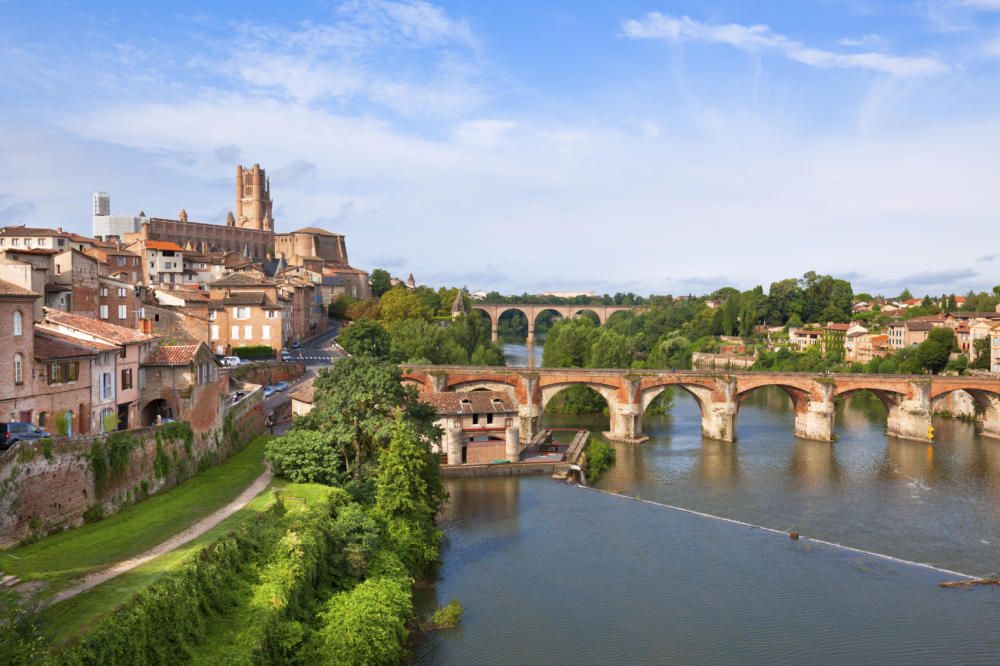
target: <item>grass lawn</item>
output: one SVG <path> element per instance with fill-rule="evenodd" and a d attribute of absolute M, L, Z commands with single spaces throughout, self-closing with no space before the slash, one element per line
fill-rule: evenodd
<path fill-rule="evenodd" d="M 46 537 L 36 543 L 0 553 L 0 570 L 13 574 L 24 580 L 43 580 L 48 586 L 39 596 L 48 596 L 87 574 L 146 551 L 236 498 L 264 470 L 263 455 L 267 437 L 258 437 L 245 448 L 221 464 L 197 475 L 173 489 L 151 497 L 99 522 Z"/>
<path fill-rule="evenodd" d="M 166 554 L 92 589 L 67 600 L 46 608 L 41 615 L 42 630 L 52 646 L 59 646 L 84 630 L 162 576 L 191 559 L 203 548 L 237 526 L 241 522 L 268 508 L 273 502 L 275 489 L 282 490 L 286 503 L 299 502 L 310 503 L 329 490 L 319 484 L 290 484 L 281 480 L 275 480 L 267 490 L 259 495 L 245 507 L 208 532 L 170 553 Z"/>

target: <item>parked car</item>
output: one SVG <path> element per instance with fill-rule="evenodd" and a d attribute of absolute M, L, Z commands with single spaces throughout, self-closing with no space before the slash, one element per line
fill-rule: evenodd
<path fill-rule="evenodd" d="M 263 394 L 265 398 L 272 396 L 276 391 L 275 386 L 269 385 L 264 387 Z"/>
<path fill-rule="evenodd" d="M 301 343 L 298 341 L 296 341 L 290 346 L 294 349 L 300 349 L 301 347 Z"/>
<path fill-rule="evenodd" d="M 245 392 L 241 391 L 238 391 L 233 394 L 232 399 L 232 404 L 236 404 L 245 397 Z"/>
<path fill-rule="evenodd" d="M 275 390 L 280 392 L 287 390 L 290 386 L 288 382 L 284 381 L 278 381 L 274 386 Z"/>
<path fill-rule="evenodd" d="M 221 361 L 222 365 L 226 367 L 235 367 L 241 365 L 241 359 L 236 356 L 224 356 Z"/>
<path fill-rule="evenodd" d="M 289 361 L 292 357 L 290 353 L 286 350 L 282 350 L 280 356 L 281 360 L 284 361 Z"/>
<path fill-rule="evenodd" d="M 8 449 L 16 443 L 20 441 L 33 441 L 51 436 L 48 432 L 30 423 L 14 422 L 0 423 L 0 450 L 4 450 Z"/>

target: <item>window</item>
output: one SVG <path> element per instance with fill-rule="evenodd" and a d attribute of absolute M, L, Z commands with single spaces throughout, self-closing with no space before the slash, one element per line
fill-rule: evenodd
<path fill-rule="evenodd" d="M 235 325 L 234 324 L 231 328 L 231 336 L 230 336 L 232 340 L 238 340 L 239 338 L 239 326 Z"/>
<path fill-rule="evenodd" d="M 47 416 L 48 416 L 46 412 L 40 412 L 38 415 L 38 427 L 44 429 L 47 424 Z"/>
<path fill-rule="evenodd" d="M 276 319 L 277 317 L 277 311 L 275 310 L 268 310 L 266 316 L 269 319 Z"/>
<path fill-rule="evenodd" d="M 219 339 L 219 325 L 211 325 L 211 340 L 215 341 Z"/>
<path fill-rule="evenodd" d="M 23 356 L 19 353 L 14 354 L 14 382 L 17 386 L 23 383 Z"/>
<path fill-rule="evenodd" d="M 117 256 L 117 265 L 121 266 L 125 266 L 126 264 L 126 257 L 119 256 L 118 258 Z"/>
<path fill-rule="evenodd" d="M 214 321 L 216 320 L 217 312 L 216 310 L 210 310 L 208 316 L 209 321 Z"/>
<path fill-rule="evenodd" d="M 138 266 L 140 265 L 140 261 L 139 257 L 134 257 L 133 260 L 133 264 L 134 266 Z"/>
<path fill-rule="evenodd" d="M 127 306 L 123 304 L 118 306 L 118 319 L 123 320 L 127 319 Z"/>
<path fill-rule="evenodd" d="M 494 416 L 493 413 L 489 413 L 488 415 L 487 413 L 487 424 L 492 424 L 494 420 Z"/>
<path fill-rule="evenodd" d="M 133 384 L 133 376 L 131 368 L 121 370 L 121 386 L 122 390 L 127 390 L 132 388 Z"/>
<path fill-rule="evenodd" d="M 114 390 L 113 385 L 113 377 L 112 373 L 106 372 L 101 374 L 100 395 L 101 401 L 110 399 L 113 395 Z"/>
<path fill-rule="evenodd" d="M 106 304 L 101 304 L 100 307 L 100 313 L 99 315 L 100 319 L 109 319 L 109 306 Z"/>
<path fill-rule="evenodd" d="M 127 295 L 126 288 L 122 287 L 118 287 L 118 297 L 123 298 L 127 297 Z"/>
<path fill-rule="evenodd" d="M 108 295 L 108 291 L 107 287 L 101 287 L 99 291 L 99 295 L 102 297 L 107 297 Z"/>
<path fill-rule="evenodd" d="M 21 312 L 16 309 L 13 314 L 13 336 L 21 336 L 23 333 L 23 318 Z"/>
<path fill-rule="evenodd" d="M 246 306 L 242 306 L 238 307 L 235 307 L 233 312 L 235 320 L 245 320 L 250 318 L 250 308 Z"/>
<path fill-rule="evenodd" d="M 165 262 L 164 267 L 166 268 L 165 269 L 169 270 L 173 268 L 173 263 L 171 262 Z"/>
<path fill-rule="evenodd" d="M 20 244 L 20 239 L 14 237 L 11 241 L 11 245 L 15 247 L 19 246 Z"/>
<path fill-rule="evenodd" d="M 61 383 L 62 379 L 61 366 L 59 363 L 53 363 L 49 365 L 49 369 L 48 376 L 49 384 L 54 384 Z"/>
<path fill-rule="evenodd" d="M 146 384 L 146 373 L 145 368 L 139 368 L 139 389 L 141 390 L 145 388 Z"/>
<path fill-rule="evenodd" d="M 61 264 L 58 263 L 57 262 L 55 267 L 56 269 L 56 274 L 61 274 L 62 270 L 62 268 Z"/>
<path fill-rule="evenodd" d="M 63 239 L 58 239 L 58 246 L 60 247 L 64 247 L 65 245 L 65 240 Z"/>
<path fill-rule="evenodd" d="M 479 415 L 477 414 L 473 414 L 472 417 L 472 424 L 476 426 L 479 422 Z"/>
<path fill-rule="evenodd" d="M 244 338 L 247 340 L 252 340 L 253 336 L 253 327 L 250 325 L 245 325 L 244 328 Z"/>
<path fill-rule="evenodd" d="M 267 325 L 262 325 L 262 333 L 261 338 L 264 340 L 270 340 L 270 333 L 271 327 Z"/>

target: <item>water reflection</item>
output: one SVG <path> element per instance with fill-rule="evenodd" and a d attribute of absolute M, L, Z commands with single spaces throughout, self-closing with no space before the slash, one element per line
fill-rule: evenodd
<path fill-rule="evenodd" d="M 695 477 L 705 484 L 706 488 L 714 490 L 733 490 L 739 485 L 740 473 L 738 446 L 734 443 L 705 440 L 699 450 L 695 472 Z"/>
<path fill-rule="evenodd" d="M 797 439 L 794 444 L 793 450 L 789 466 L 789 475 L 794 485 L 802 491 L 823 492 L 840 485 L 842 473 L 841 467 L 837 459 L 834 443 L 811 441 Z"/>

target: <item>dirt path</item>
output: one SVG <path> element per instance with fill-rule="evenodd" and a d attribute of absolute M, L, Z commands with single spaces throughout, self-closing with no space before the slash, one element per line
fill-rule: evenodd
<path fill-rule="evenodd" d="M 59 592 L 48 601 L 50 605 L 66 600 L 146 563 L 159 556 L 173 551 L 210 530 L 245 506 L 268 486 L 273 476 L 269 467 L 232 502 L 192 524 L 181 532 L 143 553 L 118 563 L 107 569 L 90 574 L 74 585 Z"/>

